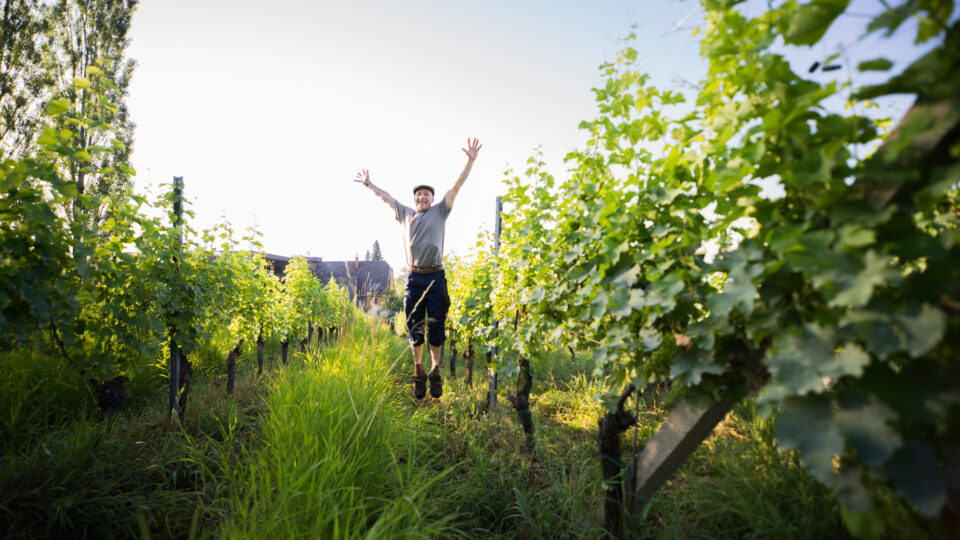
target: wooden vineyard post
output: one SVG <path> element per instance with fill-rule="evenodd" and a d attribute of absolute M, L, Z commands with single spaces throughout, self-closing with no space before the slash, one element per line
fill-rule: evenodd
<path fill-rule="evenodd" d="M 497 196 L 496 201 L 495 226 L 494 247 L 494 272 L 498 266 L 497 260 L 499 255 L 499 250 L 501 230 L 501 226 L 502 196 Z M 489 369 L 490 382 L 489 399 L 488 407 L 491 411 L 496 403 L 496 395 L 498 383 L 498 376 L 496 370 Z M 496 340 L 498 332 L 498 320 L 494 311 L 493 322 L 493 339 Z M 492 357 L 496 357 L 498 353 L 496 345 L 491 348 Z"/>
<path fill-rule="evenodd" d="M 455 371 L 457 351 L 456 344 L 456 340 L 451 340 L 451 344 L 452 352 L 451 352 L 449 368 L 450 372 L 450 378 L 455 377 Z"/>
<path fill-rule="evenodd" d="M 172 416 L 178 413 L 178 404 L 177 400 L 179 385 L 180 372 L 179 349 L 176 343 L 173 327 L 171 326 L 170 331 L 169 354 L 169 415 Z"/>
<path fill-rule="evenodd" d="M 178 414 L 179 409 L 178 400 L 180 381 L 180 350 L 176 341 L 175 327 L 171 324 L 169 330 L 170 335 L 169 354 L 169 415 Z M 174 260 L 178 277 L 180 272 L 180 262 L 182 258 L 182 246 L 183 240 L 182 223 L 183 201 L 183 177 L 173 177 L 173 189 L 175 198 L 173 209 L 173 227 L 177 229 L 178 237 L 178 253 Z M 180 315 L 175 313 L 174 318 Z"/>
<path fill-rule="evenodd" d="M 641 506 L 650 500 L 655 493 L 686 460 L 689 456 L 710 434 L 715 426 L 720 423 L 734 404 L 727 401 L 720 401 L 705 409 L 695 407 L 684 400 L 679 403 L 670 414 L 667 419 L 636 457 L 633 465 L 634 479 L 633 500 L 637 506 Z"/>

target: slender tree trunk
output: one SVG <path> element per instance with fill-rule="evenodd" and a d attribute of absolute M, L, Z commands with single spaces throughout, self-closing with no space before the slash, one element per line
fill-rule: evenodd
<path fill-rule="evenodd" d="M 312 321 L 308 321 L 308 329 L 307 338 L 306 340 L 308 344 L 312 341 L 313 333 L 314 333 L 314 329 Z"/>
<path fill-rule="evenodd" d="M 258 333 L 257 343 L 257 360 L 258 366 L 257 375 L 258 377 L 262 375 L 263 367 L 263 357 L 265 342 L 264 344 L 263 334 L 262 330 Z"/>
<path fill-rule="evenodd" d="M 240 354 L 243 342 L 241 338 L 235 346 L 229 351 L 226 362 L 227 374 L 227 381 L 226 390 L 228 394 L 232 394 L 234 389 L 235 377 L 235 371 L 236 361 Z"/>
<path fill-rule="evenodd" d="M 624 502 L 624 479 L 626 468 L 622 462 L 622 453 L 619 436 L 637 422 L 637 418 L 623 408 L 627 399 L 634 390 L 633 385 L 628 385 L 618 400 L 616 410 L 606 414 L 598 420 L 598 444 L 600 453 L 601 467 L 606 490 L 604 502 L 604 516 L 606 529 L 617 537 L 622 537 L 623 533 L 622 510 Z"/>
<path fill-rule="evenodd" d="M 472 387 L 472 378 L 474 362 L 474 352 L 471 343 L 468 341 L 466 348 L 463 355 L 466 373 L 465 374 L 465 382 L 467 386 Z"/>
<path fill-rule="evenodd" d="M 288 348 L 289 344 L 289 340 L 285 337 L 281 342 L 281 356 L 283 365 L 287 365 Z"/>
<path fill-rule="evenodd" d="M 4 70 L 6 65 L 7 41 L 11 32 L 10 15 L 9 15 L 11 4 L 13 0 L 6 0 L 4 4 L 4 11 L 2 25 L 0 28 L 0 70 Z M 8 77 L 4 77 L 0 84 L 0 99 L 8 93 L 9 83 Z"/>
<path fill-rule="evenodd" d="M 318 330 L 318 343 L 322 342 L 325 346 L 327 344 L 326 335 L 323 327 L 318 327 L 317 332 Z"/>
<path fill-rule="evenodd" d="M 574 362 L 575 362 L 575 353 L 574 349 L 570 346 L 567 347 L 571 357 L 571 361 Z"/>

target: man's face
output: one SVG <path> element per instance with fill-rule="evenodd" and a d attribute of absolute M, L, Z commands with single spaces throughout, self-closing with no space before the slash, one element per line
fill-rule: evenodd
<path fill-rule="evenodd" d="M 419 189 L 414 194 L 416 210 L 421 211 L 426 211 L 431 207 L 434 199 L 433 193 L 427 189 Z"/>

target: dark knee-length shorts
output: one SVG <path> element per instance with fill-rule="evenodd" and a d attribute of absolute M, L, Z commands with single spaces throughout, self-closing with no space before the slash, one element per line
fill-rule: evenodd
<path fill-rule="evenodd" d="M 429 343 L 433 346 L 441 346 L 445 340 L 445 333 L 444 326 L 450 303 L 444 271 L 440 270 L 429 274 L 409 273 L 406 280 L 404 299 L 404 307 L 408 334 L 407 338 L 412 345 L 416 346 L 424 344 L 424 332 L 429 329 Z"/>

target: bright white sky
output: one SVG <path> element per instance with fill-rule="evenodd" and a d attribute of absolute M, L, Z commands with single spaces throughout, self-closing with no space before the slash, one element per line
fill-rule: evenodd
<path fill-rule="evenodd" d="M 341 2 L 294 0 L 166 0 L 140 3 L 134 18 L 128 55 L 138 62 L 127 105 L 137 126 L 133 160 L 138 188 L 152 190 L 182 174 L 195 215 L 194 229 L 208 228 L 225 216 L 238 232 L 256 225 L 268 252 L 285 255 L 308 254 L 330 260 L 361 258 L 377 239 L 395 273 L 405 264 L 400 229 L 387 205 L 352 180 L 360 168 L 370 169 L 372 181 L 412 207 L 412 187 L 420 182 L 434 185 L 438 198 L 452 185 L 466 161 L 461 149 L 469 137 L 478 137 L 484 147 L 447 223 L 446 252 L 466 253 L 482 227 L 492 223 L 495 197 L 504 191 L 500 183 L 508 166 L 522 170 L 533 148 L 541 144 L 553 174 L 563 173 L 562 157 L 581 139 L 576 125 L 596 115 L 592 88 L 600 83 L 597 66 L 616 57 L 620 39 L 637 23 L 638 40 L 633 44 L 656 85 L 664 89 L 702 78 L 698 41 L 689 31 L 703 16 L 696 1 L 638 0 L 567 1 L 550 0 L 463 2 L 434 0 Z M 860 44 L 859 60 L 893 54 Z M 877 14 L 880 4 L 865 1 L 860 13 Z M 852 17 L 843 24 L 862 26 L 869 19 Z M 825 51 L 812 50 L 809 57 L 822 60 Z M 852 42 L 860 31 L 843 33 Z"/>

